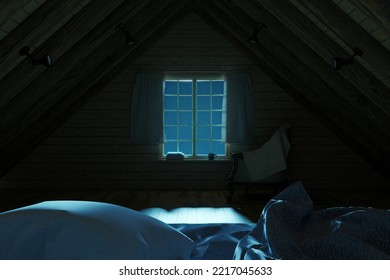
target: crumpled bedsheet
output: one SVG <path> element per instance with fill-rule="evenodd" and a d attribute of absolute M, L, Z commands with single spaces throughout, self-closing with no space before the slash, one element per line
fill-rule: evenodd
<path fill-rule="evenodd" d="M 302 182 L 298 181 L 284 190 L 268 202 L 264 208 L 254 229 L 241 239 L 238 243 L 234 253 L 234 259 L 262 260 L 267 259 L 315 259 L 319 260 L 338 259 L 358 259 L 362 260 L 375 259 L 390 259 L 390 210 L 361 207 L 336 207 L 313 211 L 313 202 L 304 189 Z"/>

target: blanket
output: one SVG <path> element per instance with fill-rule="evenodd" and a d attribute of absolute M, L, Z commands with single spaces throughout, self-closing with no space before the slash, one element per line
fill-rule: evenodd
<path fill-rule="evenodd" d="M 312 201 L 305 191 L 301 182 L 297 182 L 289 187 L 269 201 L 263 210 L 255 228 L 239 241 L 234 254 L 234 259 L 356 259 L 390 259 L 390 212 L 386 210 L 363 207 L 337 207 L 314 211 Z"/>
<path fill-rule="evenodd" d="M 275 131 L 271 137 L 263 146 L 258 149 L 244 152 L 243 155 L 245 163 L 248 173 L 250 177 L 253 182 L 259 181 L 287 169 L 287 164 L 286 160 L 290 147 L 289 139 L 288 138 L 289 130 L 291 126 L 287 124 L 285 124 Z"/>

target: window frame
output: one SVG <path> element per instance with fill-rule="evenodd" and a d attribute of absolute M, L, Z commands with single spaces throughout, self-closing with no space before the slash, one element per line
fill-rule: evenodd
<path fill-rule="evenodd" d="M 196 92 L 197 88 L 196 89 L 197 82 L 202 80 L 211 81 L 218 81 L 222 80 L 224 83 L 224 87 L 223 96 L 226 103 L 226 79 L 224 73 L 182 73 L 171 73 L 164 76 L 163 85 L 163 90 L 162 94 L 165 99 L 165 82 L 171 80 L 179 81 L 182 80 L 191 80 L 192 84 L 192 104 L 191 108 L 192 114 L 192 156 L 186 155 L 186 159 L 208 159 L 208 155 L 196 155 L 196 143 L 198 142 L 196 130 L 198 125 L 196 123 L 196 115 L 198 111 L 196 103 L 197 96 Z M 227 159 L 229 147 L 228 143 L 224 142 L 223 141 L 225 154 L 223 155 L 218 155 L 216 159 Z M 165 159 L 164 148 L 165 143 L 160 144 L 160 157 Z M 222 121 L 221 129 L 225 131 L 225 135 L 222 139 L 226 137 L 226 121 L 224 126 Z M 227 116 L 226 107 L 222 106 L 222 115 Z M 210 130 L 210 144 L 213 142 L 212 133 Z M 211 103 L 209 111 L 211 115 L 213 111 Z M 165 119 L 163 115 L 163 126 L 165 130 Z M 210 128 L 211 130 L 214 124 L 210 123 Z M 205 95 L 212 97 L 212 93 Z M 165 114 L 165 107 L 163 107 L 163 114 Z M 179 135 L 177 135 L 177 139 L 179 140 Z M 176 109 L 179 111 L 181 109 Z"/>

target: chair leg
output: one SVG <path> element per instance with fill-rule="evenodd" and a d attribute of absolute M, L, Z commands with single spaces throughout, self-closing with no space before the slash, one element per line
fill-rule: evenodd
<path fill-rule="evenodd" d="M 229 194 L 227 200 L 230 201 L 233 199 L 234 193 L 234 186 L 232 182 L 229 182 L 228 185 Z"/>

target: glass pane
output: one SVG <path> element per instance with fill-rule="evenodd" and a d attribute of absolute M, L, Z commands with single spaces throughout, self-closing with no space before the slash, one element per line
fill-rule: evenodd
<path fill-rule="evenodd" d="M 176 126 L 166 126 L 164 127 L 165 139 L 168 140 L 176 140 L 177 138 L 177 130 Z"/>
<path fill-rule="evenodd" d="M 223 94 L 224 92 L 224 81 L 212 81 L 212 94 Z"/>
<path fill-rule="evenodd" d="M 179 105 L 180 103 L 179 108 L 181 110 L 192 110 L 192 96 L 180 96 L 179 99 Z"/>
<path fill-rule="evenodd" d="M 197 155 L 201 155 L 203 156 L 208 154 L 209 152 L 210 154 L 210 142 L 206 141 L 198 141 L 197 144 Z"/>
<path fill-rule="evenodd" d="M 165 88 L 164 86 L 165 92 L 163 93 L 168 94 L 177 94 L 177 81 L 165 81 Z"/>
<path fill-rule="evenodd" d="M 192 151 L 192 142 L 179 142 L 179 151 L 183 153 L 188 156 L 192 156 L 193 152 Z"/>
<path fill-rule="evenodd" d="M 218 140 L 222 139 L 222 127 L 220 126 L 213 126 L 212 131 L 212 139 L 214 140 Z"/>
<path fill-rule="evenodd" d="M 212 115 L 212 124 L 217 124 L 221 125 L 222 123 L 222 113 L 223 112 L 219 111 L 214 112 L 213 110 Z"/>
<path fill-rule="evenodd" d="M 171 125 L 176 125 L 177 123 L 177 113 L 175 112 L 171 112 L 167 111 L 169 112 L 164 112 L 164 124 Z"/>
<path fill-rule="evenodd" d="M 210 125 L 210 112 L 197 112 L 197 124 L 200 125 Z"/>
<path fill-rule="evenodd" d="M 200 110 L 209 110 L 210 108 L 210 97 L 208 96 L 197 96 L 197 109 Z"/>
<path fill-rule="evenodd" d="M 198 95 L 202 95 L 206 94 L 209 95 L 210 93 L 210 81 L 197 81 L 197 93 Z"/>
<path fill-rule="evenodd" d="M 164 155 L 165 155 L 169 152 L 177 152 L 177 142 L 171 141 L 173 142 L 168 142 L 164 144 Z"/>
<path fill-rule="evenodd" d="M 182 125 L 192 125 L 192 112 L 179 112 L 179 124 Z"/>
<path fill-rule="evenodd" d="M 177 109 L 177 100 L 176 96 L 165 96 L 164 99 L 164 108 L 169 110 L 169 109 L 173 110 Z"/>
<path fill-rule="evenodd" d="M 179 129 L 179 139 L 182 140 L 192 140 L 192 126 L 180 126 Z"/>
<path fill-rule="evenodd" d="M 196 139 L 204 139 L 209 140 L 211 135 L 210 136 L 211 132 L 210 126 L 198 126 L 197 129 L 197 134 Z"/>
<path fill-rule="evenodd" d="M 212 142 L 212 152 L 218 155 L 225 155 L 225 144 L 221 142 Z"/>
<path fill-rule="evenodd" d="M 216 110 L 220 110 L 222 109 L 223 101 L 223 96 L 212 96 L 212 109 Z"/>
<path fill-rule="evenodd" d="M 179 81 L 179 94 L 182 95 L 192 95 L 192 81 L 186 81 L 182 80 L 184 81 Z"/>

